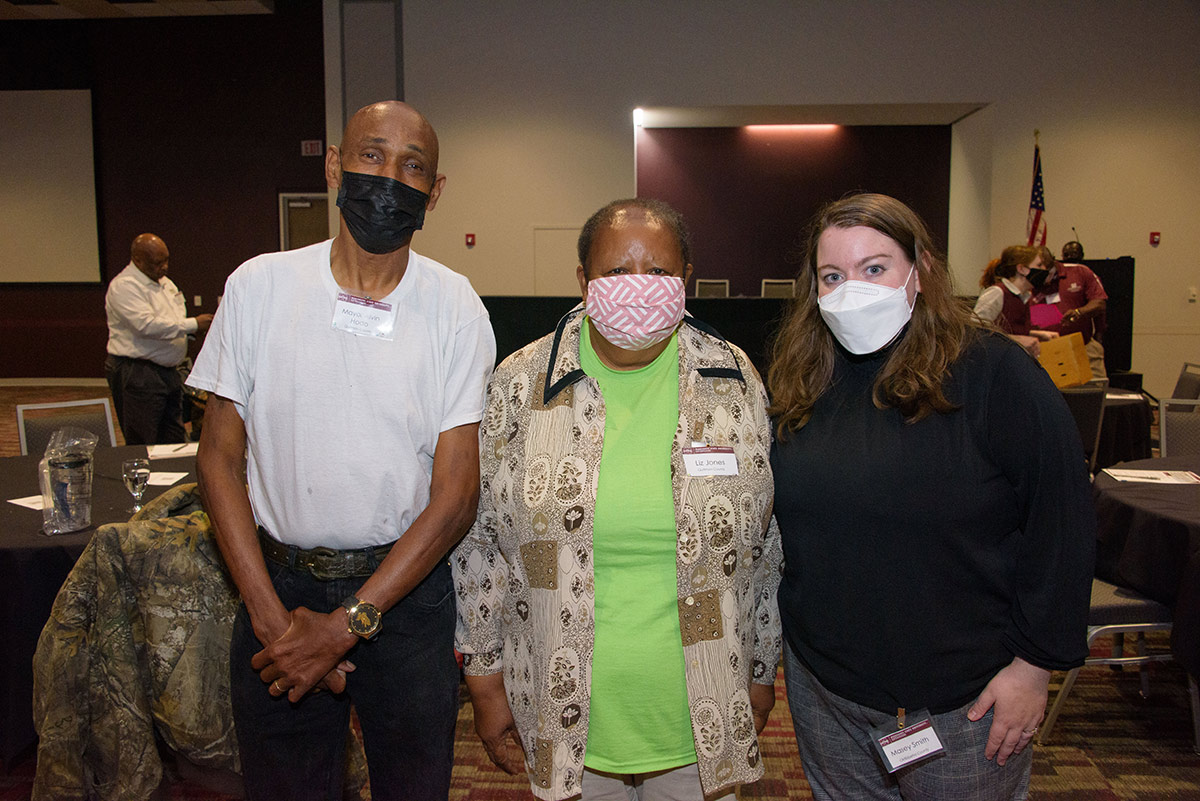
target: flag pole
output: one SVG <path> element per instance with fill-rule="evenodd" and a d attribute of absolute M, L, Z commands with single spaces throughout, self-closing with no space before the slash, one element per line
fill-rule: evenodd
<path fill-rule="evenodd" d="M 1039 141 L 1040 129 L 1034 129 L 1035 144 L 1032 187 L 1027 224 L 1027 244 L 1031 246 L 1044 246 L 1046 242 L 1047 227 L 1045 221 L 1045 205 Z"/>

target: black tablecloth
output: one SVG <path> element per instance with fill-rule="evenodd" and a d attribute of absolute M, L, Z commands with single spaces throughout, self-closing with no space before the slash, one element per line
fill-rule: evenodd
<path fill-rule="evenodd" d="M 1193 676 L 1200 676 L 1200 483 L 1188 485 L 1120 482 L 1101 471 L 1094 481 L 1094 494 L 1098 524 L 1097 577 L 1131 588 L 1172 608 L 1174 619 L 1171 641 L 1174 654 Z M 1200 457 L 1186 456 L 1133 461 L 1118 465 L 1124 469 L 1189 470 L 1200 474 Z"/>
<path fill-rule="evenodd" d="M 1097 452 L 1096 469 L 1112 466 L 1120 462 L 1149 458 L 1151 454 L 1151 435 L 1152 411 L 1148 400 L 1140 393 L 1114 397 L 1114 392 L 1106 400 Z"/>
<path fill-rule="evenodd" d="M 42 513 L 6 502 L 10 499 L 40 494 L 37 471 L 41 456 L 0 458 L 0 637 L 5 643 L 0 652 L 0 762 L 6 765 L 36 739 L 32 722 L 32 660 L 40 632 L 50 612 L 58 590 L 97 526 L 129 518 L 132 499 L 121 480 L 121 464 L 123 460 L 147 456 L 145 445 L 114 448 L 97 448 L 94 463 L 92 514 L 93 527 L 79 532 L 49 536 L 41 533 Z M 153 472 L 188 472 L 181 482 L 195 481 L 193 456 L 180 459 L 156 459 L 150 464 Z M 148 485 L 143 501 L 149 500 L 169 488 Z"/>

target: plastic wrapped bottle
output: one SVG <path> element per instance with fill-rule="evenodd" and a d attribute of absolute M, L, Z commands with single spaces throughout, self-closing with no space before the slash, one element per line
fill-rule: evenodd
<path fill-rule="evenodd" d="M 57 430 L 52 436 L 44 457 L 39 464 L 40 485 L 43 501 L 43 529 L 48 535 L 81 530 L 91 525 L 91 495 L 93 471 L 93 454 L 98 438 L 87 430 L 72 427 Z"/>

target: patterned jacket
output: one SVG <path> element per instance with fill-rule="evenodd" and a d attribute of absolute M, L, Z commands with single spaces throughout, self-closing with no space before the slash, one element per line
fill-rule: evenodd
<path fill-rule="evenodd" d="M 505 359 L 492 378 L 481 428 L 481 492 L 476 522 L 451 557 L 458 602 L 457 645 L 469 676 L 504 672 L 506 694 L 525 748 L 527 768 L 535 796 L 552 801 L 579 794 L 587 739 L 591 656 L 594 643 L 594 587 L 592 525 L 605 426 L 605 407 L 596 381 L 582 373 L 579 358 L 582 306 L 562 318 L 555 331 Z M 671 453 L 677 539 L 677 588 L 687 691 L 701 779 L 706 793 L 761 777 L 762 771 L 748 693 L 751 682 L 773 684 L 782 641 L 776 601 L 782 558 L 778 529 L 772 521 L 773 481 L 769 464 L 770 432 L 762 383 L 745 354 L 690 317 L 679 327 L 679 418 Z M 734 448 L 738 475 L 689 477 L 682 451 L 696 443 Z"/>

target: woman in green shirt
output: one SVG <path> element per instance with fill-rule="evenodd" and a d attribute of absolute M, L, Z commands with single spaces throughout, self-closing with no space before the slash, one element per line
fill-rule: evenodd
<path fill-rule="evenodd" d="M 780 546 L 771 518 L 770 432 L 762 383 L 745 354 L 702 323 L 683 316 L 684 289 L 692 270 L 686 232 L 679 214 L 662 202 L 638 199 L 611 203 L 590 218 L 580 235 L 578 277 L 585 302 L 564 317 L 555 331 L 505 360 L 493 375 L 481 433 L 481 494 L 477 521 L 452 558 L 459 603 L 458 643 L 474 705 L 477 729 L 493 761 L 508 772 L 528 771 L 534 794 L 543 799 L 626 797 L 631 788 L 641 800 L 732 797 L 732 785 L 757 779 L 762 773 L 756 738 L 772 706 L 780 640 L 775 594 L 780 572 Z"/>

